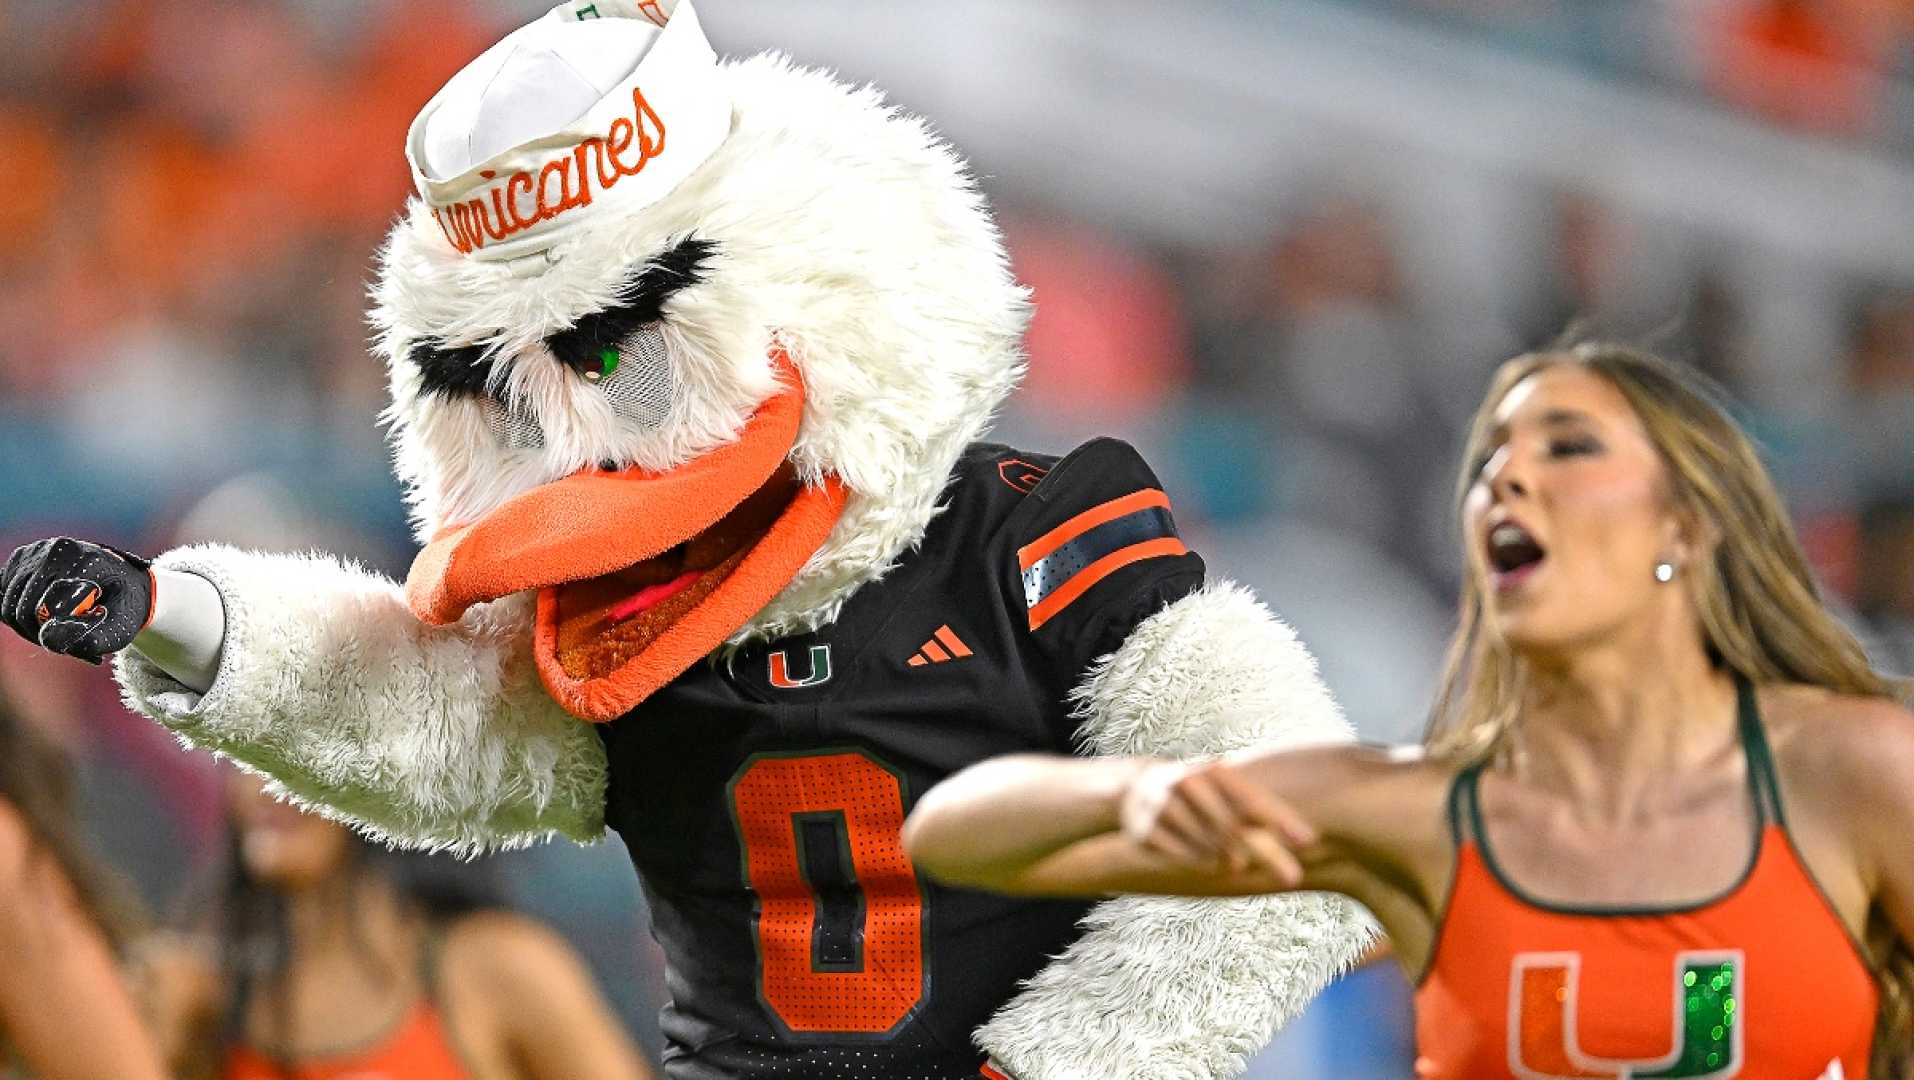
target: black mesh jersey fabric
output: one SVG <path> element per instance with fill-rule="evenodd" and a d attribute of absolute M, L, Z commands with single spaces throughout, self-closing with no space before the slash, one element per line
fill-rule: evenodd
<path fill-rule="evenodd" d="M 1202 560 L 1180 549 L 1167 503 L 1158 505 L 1156 478 L 1132 448 L 1115 440 L 1095 440 L 1061 459 L 983 443 L 968 449 L 922 544 L 879 582 L 856 591 L 835 623 L 819 631 L 713 656 L 602 731 L 612 767 L 607 817 L 633 853 L 668 967 L 666 1075 L 674 1080 L 789 1077 L 906 1080 L 976 1077 L 983 1058 L 970 1034 L 1028 978 L 1075 938 L 1084 903 L 1016 899 L 942 886 L 916 874 L 902 854 L 897 830 L 916 799 L 942 778 L 984 758 L 1021 751 L 1072 752 L 1078 723 L 1066 698 L 1094 658 L 1116 647 L 1138 622 L 1199 586 Z M 1047 550 L 1068 556 L 1052 564 L 1037 621 L 1023 565 Z"/>

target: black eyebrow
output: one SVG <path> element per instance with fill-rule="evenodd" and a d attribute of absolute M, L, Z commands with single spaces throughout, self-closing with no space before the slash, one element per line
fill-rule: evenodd
<path fill-rule="evenodd" d="M 421 393 L 449 398 L 485 396 L 491 365 L 486 361 L 487 345 L 449 347 L 429 341 L 414 346 L 407 356 L 421 371 Z"/>
<path fill-rule="evenodd" d="M 612 306 L 579 317 L 573 326 L 548 338 L 546 343 L 558 360 L 578 370 L 596 370 L 598 355 L 643 325 L 660 320 L 665 303 L 680 290 L 704 282 L 716 243 L 689 235 L 644 264 L 639 273 L 621 288 Z M 451 346 L 429 339 L 413 347 L 407 357 L 422 371 L 421 393 L 446 397 L 484 397 L 491 372 L 487 344 Z"/>
<path fill-rule="evenodd" d="M 580 317 L 573 326 L 548 338 L 547 345 L 557 359 L 580 371 L 598 370 L 598 355 L 642 326 L 661 320 L 665 303 L 677 292 L 704 282 L 716 243 L 689 235 L 644 264 L 639 273 L 620 290 L 617 300 L 610 307 Z"/>

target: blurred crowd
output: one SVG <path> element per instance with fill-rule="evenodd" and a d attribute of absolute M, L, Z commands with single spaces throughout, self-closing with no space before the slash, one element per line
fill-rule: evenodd
<path fill-rule="evenodd" d="M 1817 270 L 1812 289 L 1782 272 L 1749 289 L 1732 245 L 1565 185 L 1521 179 L 1522 249 L 1492 313 L 1465 308 L 1403 240 L 1402 222 L 1428 216 L 1398 185 L 1367 184 L 1332 170 L 1270 206 L 1265 227 L 1229 240 L 1142 238 L 1079 217 L 1052 192 L 1023 191 L 1011 169 L 989 179 L 1020 276 L 1036 290 L 1030 373 L 998 437 L 1052 452 L 1104 430 L 1136 441 L 1162 473 L 1187 531 L 1217 571 L 1251 583 L 1303 633 L 1359 727 L 1372 738 L 1414 739 L 1447 635 L 1459 560 L 1452 507 L 1462 432 L 1496 363 L 1579 326 L 1689 361 L 1722 382 L 1770 455 L 1823 581 L 1886 667 L 1914 674 L 1914 280 Z M 370 257 L 408 190 L 401 140 L 413 113 L 447 76 L 539 4 L 514 0 L 111 0 L 86 5 L 0 0 L 0 548 L 64 531 L 147 551 L 209 537 L 341 551 L 400 576 L 412 547 L 378 427 L 385 375 L 367 351 L 364 304 Z M 1914 2 L 1905 0 L 1345 0 L 1345 5 L 1474 35 L 1815 138 L 1896 154 L 1914 174 Z M 163 911 L 224 842 L 218 776 L 118 707 L 107 679 L 0 641 L 0 682 L 84 761 L 86 812 L 105 851 Z M 557 848 L 510 856 L 486 870 L 578 939 L 643 1039 L 662 993 L 623 856 L 614 845 L 589 853 Z M 1775 300 L 1826 333 L 1775 361 Z"/>
<path fill-rule="evenodd" d="M 1389 10 L 1413 9 L 1423 16 L 1469 27 L 1518 47 L 1675 88 L 1706 93 L 1779 124 L 1914 148 L 1914 98 L 1906 81 L 1914 72 L 1914 6 L 1903 0 L 1669 0 L 1409 0 L 1351 0 L 1356 3 Z"/>

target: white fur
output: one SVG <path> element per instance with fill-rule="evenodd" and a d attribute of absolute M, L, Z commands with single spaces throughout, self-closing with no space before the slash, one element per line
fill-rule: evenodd
<path fill-rule="evenodd" d="M 1123 898 L 1102 903 L 1085 918 L 1085 934 L 1037 975 L 976 1034 L 978 1043 L 1019 1080 L 1216 1080 L 1239 1075 L 1253 1055 L 1324 986 L 1356 960 L 1373 937 L 1373 924 L 1356 904 L 1327 893 L 1235 899 Z M 1294 634 L 1246 590 L 1225 582 L 1206 586 L 1142 623 L 1114 653 L 1101 659 L 1073 694 L 1084 722 L 1080 734 L 1090 753 L 1189 757 L 1266 746 L 1349 740 L 1353 734 Z"/>
<path fill-rule="evenodd" d="M 806 480 L 833 472 L 851 489 L 846 512 L 831 536 L 783 592 L 736 635 L 778 636 L 827 624 L 858 585 L 875 579 L 924 534 L 957 456 L 981 431 L 1022 372 L 1020 339 L 1028 318 L 1027 293 L 1012 280 L 1001 240 L 959 158 L 920 121 L 891 109 L 874 89 L 853 89 L 777 56 L 761 56 L 721 68 L 734 104 L 733 128 L 725 144 L 669 196 L 634 216 L 601 221 L 558 249 L 557 265 L 534 278 L 457 256 L 417 200 L 389 237 L 375 294 L 379 347 L 390 367 L 395 455 L 422 536 L 476 517 L 521 491 L 607 458 L 657 471 L 684 463 L 734 438 L 755 407 L 775 391 L 768 356 L 774 341 L 787 348 L 801 371 L 808 402 L 792 460 Z M 663 331 L 682 393 L 672 415 L 658 428 L 621 423 L 594 398 L 600 392 L 555 362 L 539 341 L 610 302 L 642 264 L 688 235 L 714 242 L 718 251 L 703 284 L 683 290 L 667 305 Z M 514 452 L 494 444 L 476 404 L 422 397 L 409 350 L 424 340 L 493 345 L 496 377 L 539 411 L 549 446 Z"/>
<path fill-rule="evenodd" d="M 788 586 L 734 637 L 785 635 L 829 623 L 858 586 L 878 579 L 926 530 L 959 452 L 979 434 L 1019 377 L 1028 298 L 1011 277 L 1001 240 L 960 160 L 921 123 L 889 109 L 878 96 L 767 55 L 722 67 L 735 108 L 728 141 L 669 196 L 638 214 L 596 222 L 565 242 L 554 267 L 533 278 L 456 255 L 416 200 L 388 237 L 373 300 L 379 350 L 389 364 L 394 455 L 421 537 L 480 516 L 527 489 L 607 458 L 653 470 L 678 466 L 729 441 L 775 388 L 768 353 L 781 344 L 799 365 L 808 400 L 792 460 L 807 481 L 835 473 L 852 493 L 838 527 Z M 459 625 L 433 630 L 416 622 L 392 583 L 330 561 L 197 548 L 163 561 L 214 580 L 227 604 L 228 637 L 217 682 L 202 700 L 131 653 L 119 662 L 129 701 L 196 744 L 214 747 L 278 778 L 292 796 L 399 842 L 469 849 L 519 843 L 549 831 L 587 839 L 602 830 L 606 758 L 594 733 L 556 709 L 531 669 L 528 596 L 474 608 Z M 1368 932 L 1348 904 L 1306 896 L 1238 901 L 1120 900 L 1096 908 L 1085 935 L 979 1032 L 980 1042 L 1025 1080 L 1224 1077 L 1358 951 Z M 1214 587 L 1146 621 L 1079 689 L 1086 740 L 1099 752 L 1202 753 L 1348 734 L 1295 639 L 1244 592 Z M 689 235 L 718 245 L 707 279 L 671 299 L 662 326 L 681 396 L 662 425 L 623 424 L 539 343 L 612 300 L 645 262 Z M 409 351 L 425 341 L 489 346 L 493 381 L 538 413 L 548 446 L 511 451 L 493 441 L 477 405 L 425 397 Z"/>
<path fill-rule="evenodd" d="M 173 729 L 187 745 L 214 749 L 273 779 L 291 799 L 394 844 L 460 851 L 519 846 L 556 833 L 587 842 L 602 834 L 607 764 L 602 744 L 588 725 L 567 715 L 545 694 L 532 668 L 529 595 L 475 608 L 456 626 L 430 628 L 411 616 L 397 587 L 386 579 L 327 557 L 255 554 L 212 545 L 170 552 L 155 565 L 211 579 L 225 604 L 225 638 L 217 679 L 202 698 L 132 649 L 120 653 L 116 666 L 129 706 Z"/>

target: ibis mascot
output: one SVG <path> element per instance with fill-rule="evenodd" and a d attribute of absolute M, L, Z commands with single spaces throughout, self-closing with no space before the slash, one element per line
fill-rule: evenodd
<path fill-rule="evenodd" d="M 665 1071 L 672 1078 L 1207 1080 L 1229 1076 L 1365 945 L 1368 923 L 1345 902 L 1311 894 L 1226 900 L 1123 898 L 1097 904 L 1009 898 L 942 886 L 916 875 L 899 842 L 905 816 L 930 785 L 977 760 L 1014 751 L 1190 756 L 1349 736 L 1345 723 L 1292 633 L 1246 590 L 1212 578 L 1179 537 L 1168 496 L 1127 443 L 1099 438 L 1060 456 L 983 442 L 985 426 L 1019 379 L 1029 303 L 965 164 L 922 123 L 862 90 L 774 55 L 720 62 L 688 1 L 575 0 L 514 32 L 454 76 L 413 121 L 406 148 L 416 190 L 381 251 L 371 315 L 390 378 L 390 441 L 423 547 L 402 585 L 332 557 L 191 546 L 153 559 L 67 538 L 22 547 L 4 569 L 4 619 L 46 648 L 95 661 L 109 654 L 132 708 L 274 780 L 280 794 L 397 845 L 475 853 L 560 835 L 586 843 L 614 828 L 629 846 L 669 968 Z"/>

